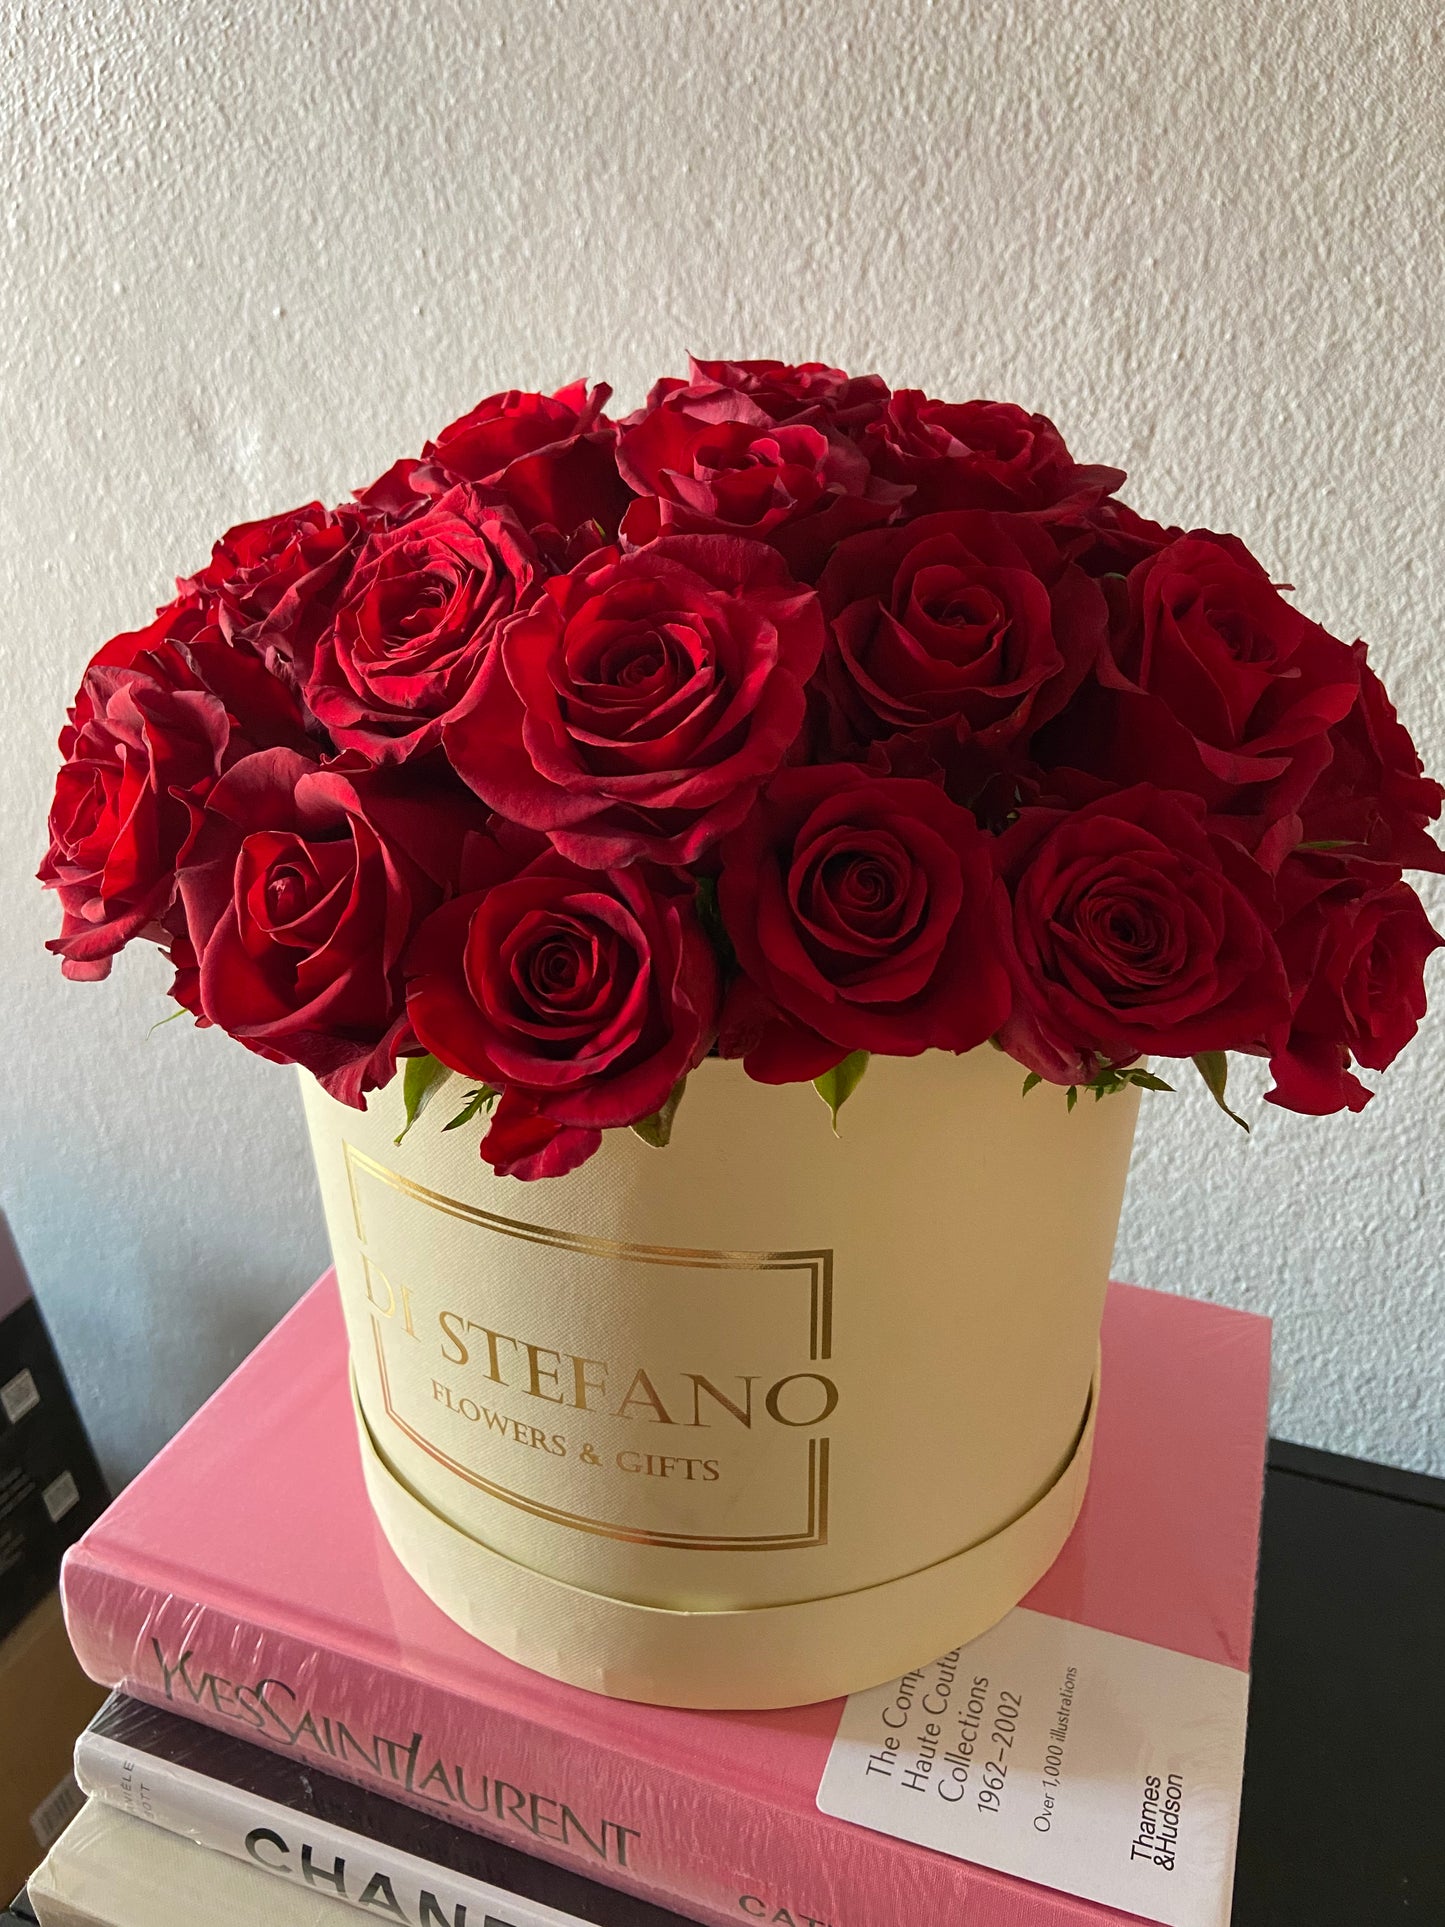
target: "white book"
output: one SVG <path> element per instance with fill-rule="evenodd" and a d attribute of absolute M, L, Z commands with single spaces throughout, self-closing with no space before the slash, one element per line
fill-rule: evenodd
<path fill-rule="evenodd" d="M 350 1909 L 301 1883 L 287 1884 L 245 1864 L 211 1852 L 182 1837 L 144 1823 L 100 1802 L 90 1801 L 52 1848 L 28 1885 L 29 1899 L 42 1927 L 344 1927 Z"/>

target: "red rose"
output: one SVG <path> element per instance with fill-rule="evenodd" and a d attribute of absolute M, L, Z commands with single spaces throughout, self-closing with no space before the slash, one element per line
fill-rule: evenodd
<path fill-rule="evenodd" d="M 484 507 L 468 489 L 456 488 L 419 517 L 396 528 L 372 535 L 360 552 L 335 619 L 319 640 L 306 693 L 308 704 L 336 742 L 374 762 L 402 761 L 439 743 L 443 724 L 470 690 L 501 623 L 529 603 L 541 587 L 535 547 L 509 510 Z"/>
<path fill-rule="evenodd" d="M 685 887 L 637 867 L 611 872 L 582 869 L 550 850 L 519 870 L 440 907 L 420 930 L 406 962 L 409 1014 L 419 1041 L 450 1068 L 504 1092 L 480 1152 L 501 1174 L 529 1178 L 563 1175 L 595 1152 L 603 1128 L 635 1123 L 655 1113 L 711 1045 L 716 1016 L 717 968 Z"/>
<path fill-rule="evenodd" d="M 60 740 L 62 759 L 49 821 L 50 847 L 38 875 L 61 896 L 63 933 L 46 946 L 61 956 L 66 977 L 103 979 L 115 954 L 136 934 L 155 934 L 175 899 L 175 870 L 186 858 L 209 791 L 225 767 L 253 749 L 279 742 L 299 747 L 307 740 L 296 701 L 255 658 L 229 645 L 214 624 L 213 611 L 192 594 L 166 607 L 146 629 L 115 637 L 97 653 L 86 673 Z"/>
<path fill-rule="evenodd" d="M 514 822 L 546 832 L 559 850 L 578 862 L 607 869 L 645 855 L 669 863 L 688 863 L 745 814 L 761 783 L 777 768 L 802 725 L 805 685 L 821 653 L 824 624 L 814 595 L 791 580 L 775 553 L 762 545 L 718 538 L 669 538 L 624 556 L 604 550 L 552 583 L 534 607 L 512 622 L 485 661 L 472 697 L 444 729 L 444 747 L 455 769 L 490 806 Z"/>
<path fill-rule="evenodd" d="M 1046 528 L 1034 518 L 965 511 L 928 516 L 895 528 L 858 534 L 839 546 L 819 583 L 819 597 L 832 626 L 824 660 L 824 683 L 855 744 L 894 734 L 938 730 L 960 741 L 971 738 L 990 750 L 1019 738 L 1060 709 L 1105 645 L 1107 611 L 1101 591 L 1079 569 L 1065 563 Z"/>
<path fill-rule="evenodd" d="M 861 444 L 876 474 L 911 490 L 903 513 L 912 516 L 947 509 L 1047 509 L 1064 504 L 1095 503 L 1124 483 L 1124 471 L 1103 467 L 1082 467 L 1074 462 L 1057 428 L 1044 416 L 1029 413 L 1012 404 L 978 400 L 954 404 L 928 398 L 919 390 L 894 391 L 883 414 L 865 429 Z"/>
<path fill-rule="evenodd" d="M 596 525 L 599 539 L 613 540 L 629 495 L 618 476 L 614 455 L 615 429 L 602 412 L 611 388 L 578 381 L 549 396 L 514 390 L 489 396 L 427 443 L 420 461 L 401 461 L 357 497 L 366 510 L 402 521 L 419 512 L 417 500 L 442 495 L 459 483 L 471 484 L 486 501 L 512 508 L 526 528 L 544 540 L 550 534 L 567 541 L 581 526 Z"/>
<path fill-rule="evenodd" d="M 1215 815 L 1249 818 L 1257 832 L 1296 809 L 1331 756 L 1328 732 L 1355 703 L 1360 673 L 1350 651 L 1286 602 L 1242 543 L 1231 537 L 1195 531 L 1138 564 L 1128 578 L 1128 615 L 1098 667 L 1097 676 L 1034 745 L 1040 761 L 1082 769 L 1118 784 L 1142 781 L 1199 795 Z"/>
<path fill-rule="evenodd" d="M 689 357 L 689 380 L 666 378 L 655 385 L 644 408 L 624 426 L 642 417 L 668 395 L 686 389 L 694 398 L 694 412 L 702 412 L 710 399 L 742 393 L 778 424 L 800 420 L 826 423 L 853 432 L 878 416 L 886 405 L 890 391 L 878 375 L 853 377 L 817 361 L 793 365 L 774 360 L 710 361 Z"/>
<path fill-rule="evenodd" d="M 352 509 L 327 510 L 317 501 L 302 507 L 231 528 L 214 546 L 209 564 L 195 576 L 178 584 L 182 595 L 196 595 L 214 609 L 215 624 L 224 640 L 247 647 L 274 668 L 291 669 L 304 681 L 314 641 L 344 587 L 352 558 L 364 534 L 362 518 Z"/>
<path fill-rule="evenodd" d="M 853 531 L 891 520 L 906 490 L 875 478 L 859 449 L 828 422 L 797 419 L 778 422 L 748 394 L 706 382 L 701 387 L 660 384 L 652 404 L 622 427 L 616 449 L 619 471 L 638 496 L 622 520 L 624 540 L 639 546 L 668 533 L 722 533 L 764 539 L 780 550 L 793 574 L 808 581 L 817 576 L 833 544 Z"/>
<path fill-rule="evenodd" d="M 1388 695 L 1366 660 L 1366 644 L 1358 641 L 1352 646 L 1360 677 L 1359 695 L 1349 713 L 1329 731 L 1330 760 L 1301 807 L 1301 841 L 1342 845 L 1353 855 L 1403 868 L 1445 872 L 1445 856 L 1426 832 L 1426 826 L 1440 817 L 1445 789 L 1424 774 L 1421 760 Z"/>
<path fill-rule="evenodd" d="M 62 957 L 64 975 L 82 980 L 107 976 L 114 953 L 165 915 L 175 895 L 175 866 L 193 838 L 205 797 L 224 766 L 232 731 L 223 704 L 197 684 L 175 651 L 168 661 L 153 659 L 125 669 L 91 666 L 61 739 L 62 762 L 49 819 L 50 847 L 39 874 L 61 896 L 63 934 L 46 945 Z"/>
<path fill-rule="evenodd" d="M 1287 862 L 1278 886 L 1289 913 L 1278 938 L 1293 988 L 1294 1007 L 1287 1042 L 1270 1058 L 1274 1084 L 1266 1100 L 1308 1115 L 1362 1110 L 1373 1094 L 1349 1071 L 1350 1059 L 1371 1070 L 1385 1070 L 1414 1035 L 1427 1006 L 1422 973 L 1429 954 L 1442 944 L 1414 891 L 1383 865 L 1363 864 L 1357 870 L 1329 857 L 1301 856 Z"/>
<path fill-rule="evenodd" d="M 1005 1021 L 1010 1000 L 1000 923 L 1008 908 L 992 867 L 989 842 L 970 816 L 928 781 L 877 776 L 848 764 L 784 770 L 769 784 L 750 818 L 721 845 L 720 913 L 744 975 L 730 993 L 721 1036 L 725 1055 L 743 1055 L 748 1075 L 768 1083 L 814 1077 L 856 1049 L 914 1056 L 931 1047 L 963 1052 L 983 1042 Z"/>
<path fill-rule="evenodd" d="M 1181 528 L 1163 525 L 1143 517 L 1119 499 L 1067 508 L 1048 517 L 1059 546 L 1089 575 L 1096 578 L 1127 576 L 1136 566 L 1186 534 Z M 1120 603 L 1121 622 L 1127 618 L 1127 594 Z"/>
<path fill-rule="evenodd" d="M 441 901 L 444 881 L 456 873 L 468 816 L 465 793 L 438 795 L 433 807 L 414 784 L 399 794 L 380 778 L 320 769 L 288 749 L 259 752 L 235 764 L 211 791 L 204 820 L 179 880 L 186 927 L 176 949 L 180 972 L 173 995 L 265 1059 L 304 1065 L 339 1100 L 360 1107 L 365 1091 L 388 1082 L 399 1051 L 412 1043 L 405 1017 L 400 960 L 417 925 Z"/>
<path fill-rule="evenodd" d="M 1256 1047 L 1289 1019 L 1286 975 L 1266 921 L 1273 905 L 1266 876 L 1236 844 L 1207 834 L 1200 800 L 1138 784 L 1073 810 L 1027 809 L 997 843 L 998 862 L 1011 889 L 1017 976 L 1014 1008 L 1000 1041 L 1021 1062 L 1057 1083 L 1087 1081 L 1104 1064 L 1123 1065 L 1146 1053 L 1185 1057 L 1202 1051 Z"/>

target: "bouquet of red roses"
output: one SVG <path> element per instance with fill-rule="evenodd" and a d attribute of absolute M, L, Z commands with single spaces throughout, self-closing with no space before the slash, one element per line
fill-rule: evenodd
<path fill-rule="evenodd" d="M 471 1083 L 460 1121 L 485 1113 L 482 1157 L 517 1177 L 557 1176 L 588 1158 L 609 1126 L 664 1142 L 689 1070 L 716 1052 L 765 1083 L 812 1079 L 836 1110 L 874 1053 L 964 1052 L 990 1039 L 1039 1079 L 1103 1095 L 1131 1082 L 1160 1087 L 1144 1056 L 1193 1058 L 1222 1104 L 1228 1050 L 1269 1058 L 1273 1101 L 1304 1113 L 1360 1109 L 1370 1097 L 1349 1066 L 1385 1069 L 1417 1029 L 1434 932 L 1402 870 L 1445 868 L 1426 830 L 1443 803 L 1365 655 L 1296 611 L 1237 537 L 1158 526 L 1120 501 L 1121 470 L 1078 465 L 1050 421 L 1005 403 L 944 403 L 821 364 L 697 362 L 615 423 L 603 387 L 492 396 L 340 508 L 313 504 L 230 530 L 154 621 L 97 652 L 69 713 L 42 877 L 61 897 L 64 973 L 98 979 L 132 937 L 158 942 L 175 966 L 174 999 L 267 1059 L 305 1065 L 336 1098 L 358 1106 L 405 1061 L 408 1118 L 448 1070 Z"/>

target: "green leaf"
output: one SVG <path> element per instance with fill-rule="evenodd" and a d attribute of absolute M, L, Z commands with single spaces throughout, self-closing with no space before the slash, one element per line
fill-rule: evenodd
<path fill-rule="evenodd" d="M 629 1128 L 645 1142 L 654 1148 L 665 1148 L 670 1140 L 674 1120 L 684 1092 L 687 1080 L 685 1076 L 676 1083 L 668 1097 L 658 1111 L 635 1123 Z"/>
<path fill-rule="evenodd" d="M 448 1067 L 429 1054 L 405 1058 L 403 1077 L 403 1098 L 405 1110 L 405 1124 L 393 1142 L 400 1145 L 440 1082 L 452 1074 Z"/>
<path fill-rule="evenodd" d="M 1216 1103 L 1222 1111 L 1247 1133 L 1251 1131 L 1251 1125 L 1233 1110 L 1226 1101 L 1227 1074 L 1228 1066 L 1227 1053 L 1223 1051 L 1195 1053 L 1193 1060 Z"/>
<path fill-rule="evenodd" d="M 1026 1096 L 1040 1084 L 1044 1081 L 1041 1073 L 1032 1071 L 1027 1074 L 1023 1083 L 1021 1095 Z"/>
<path fill-rule="evenodd" d="M 1169 1093 L 1173 1087 L 1142 1067 L 1120 1067 L 1104 1063 L 1093 1078 L 1079 1088 L 1091 1092 L 1096 1102 L 1132 1087 Z"/>
<path fill-rule="evenodd" d="M 856 1050 L 844 1057 L 840 1063 L 813 1080 L 814 1088 L 830 1109 L 834 1134 L 838 1135 L 838 1114 L 844 1104 L 860 1082 L 868 1066 L 870 1053 L 863 1050 Z"/>
<path fill-rule="evenodd" d="M 190 1014 L 186 1007 L 180 1006 L 166 1017 L 151 1025 L 147 1033 L 148 1038 L 153 1035 L 155 1030 Z"/>
<path fill-rule="evenodd" d="M 1066 1108 L 1071 1113 L 1078 1101 L 1078 1091 L 1076 1086 L 1070 1085 L 1066 1093 Z"/>
<path fill-rule="evenodd" d="M 488 1111 L 499 1096 L 499 1092 L 489 1086 L 482 1086 L 469 1092 L 467 1102 L 462 1110 L 442 1127 L 446 1132 L 465 1126 L 485 1107 Z"/>

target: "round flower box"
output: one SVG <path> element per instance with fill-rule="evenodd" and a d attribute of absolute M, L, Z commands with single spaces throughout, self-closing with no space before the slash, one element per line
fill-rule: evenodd
<path fill-rule="evenodd" d="M 337 506 L 314 501 L 231 528 L 152 620 L 96 651 L 68 713 L 41 877 L 58 896 L 64 972 L 97 980 L 133 940 L 166 952 L 176 1004 L 271 1062 L 300 1066 L 349 1326 L 361 1447 L 374 1506 L 408 1570 L 455 1619 L 528 1665 L 607 1693 L 700 1706 L 797 1702 L 883 1680 L 985 1629 L 1044 1571 L 1073 1522 L 1088 1472 L 1101 1303 L 1141 1088 L 1167 1092 L 1190 1060 L 1225 1111 L 1230 1051 L 1268 1061 L 1266 1100 L 1309 1115 L 1361 1110 L 1425 1012 L 1424 965 L 1441 942 L 1404 870 L 1445 871 L 1429 829 L 1445 805 L 1367 656 L 1296 609 L 1238 536 L 1155 522 L 1121 499 L 1122 470 L 1076 460 L 1052 421 L 1007 402 L 948 400 L 813 362 L 695 360 L 617 420 L 605 385 L 494 393 Z"/>
<path fill-rule="evenodd" d="M 734 1063 L 708 1059 L 694 1072 L 671 1144 L 661 1153 L 630 1132 L 607 1132 L 600 1153 L 567 1177 L 524 1184 L 492 1174 L 466 1137 L 424 1116 L 403 1140 L 400 1079 L 357 1112 L 302 1079 L 351 1343 L 356 1408 L 369 1489 L 382 1525 L 407 1569 L 452 1618 L 507 1655 L 551 1676 L 619 1697 L 700 1707 L 804 1703 L 877 1683 L 980 1633 L 1014 1604 L 1051 1563 L 1074 1521 L 1088 1476 L 1103 1295 L 1136 1119 L 1137 1089 L 1068 1110 L 1062 1090 L 1044 1087 L 1021 1099 L 1018 1065 L 985 1047 L 965 1055 L 877 1060 L 834 1131 L 811 1088 L 758 1086 Z"/>

